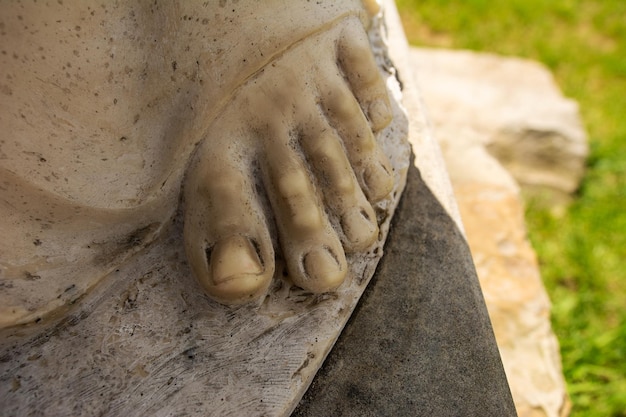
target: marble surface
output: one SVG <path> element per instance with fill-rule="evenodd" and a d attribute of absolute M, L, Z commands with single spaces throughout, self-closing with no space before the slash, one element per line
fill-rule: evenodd
<path fill-rule="evenodd" d="M 256 303 L 232 308 L 216 303 L 205 296 L 192 276 L 184 254 L 181 215 L 176 216 L 159 240 L 115 270 L 88 294 L 69 307 L 62 317 L 33 325 L 5 329 L 0 340 L 0 407 L 6 416 L 37 415 L 123 415 L 127 416 L 160 415 L 267 415 L 278 416 L 290 414 L 336 340 L 371 277 L 380 258 L 392 215 L 403 189 L 409 162 L 408 123 L 400 104 L 400 85 L 389 62 L 380 34 L 372 33 L 372 42 L 392 96 L 394 120 L 377 138 L 392 162 L 396 176 L 395 192 L 374 207 L 381 225 L 379 240 L 368 252 L 351 255 L 348 260 L 351 270 L 346 281 L 336 292 L 318 295 L 307 292 L 291 284 L 288 279 L 275 279 L 267 296 Z"/>

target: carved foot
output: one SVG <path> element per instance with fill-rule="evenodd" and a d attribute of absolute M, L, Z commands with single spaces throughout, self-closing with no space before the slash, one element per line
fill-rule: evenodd
<path fill-rule="evenodd" d="M 191 161 L 184 185 L 186 251 L 194 273 L 207 294 L 220 302 L 234 304 L 254 299 L 266 291 L 275 272 L 275 245 L 280 245 L 290 278 L 299 286 L 314 292 L 325 292 L 338 288 L 347 274 L 346 252 L 364 251 L 377 239 L 378 224 L 371 204 L 384 198 L 391 192 L 394 184 L 391 165 L 378 145 L 374 134 L 388 124 L 392 117 L 387 93 L 373 57 L 365 31 L 357 18 L 347 18 L 326 31 L 308 38 L 292 47 L 245 82 L 210 127 Z"/>

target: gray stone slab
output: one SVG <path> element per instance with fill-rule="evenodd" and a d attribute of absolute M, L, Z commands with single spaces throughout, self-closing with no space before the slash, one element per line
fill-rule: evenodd
<path fill-rule="evenodd" d="M 415 167 L 409 170 L 407 186 L 393 221 L 383 257 L 374 276 L 347 325 L 293 416 L 512 416 L 516 414 L 468 247 L 456 224 L 421 178 Z"/>

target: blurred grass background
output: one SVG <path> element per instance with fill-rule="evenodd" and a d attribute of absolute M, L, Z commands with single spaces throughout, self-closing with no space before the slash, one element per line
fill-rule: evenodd
<path fill-rule="evenodd" d="M 533 201 L 527 202 L 526 218 L 531 240 L 538 253 L 543 278 L 553 303 L 552 322 L 561 346 L 564 371 L 573 405 L 572 416 L 626 416 L 626 0 L 396 0 L 409 41 L 412 45 L 470 49 L 530 58 L 543 62 L 551 69 L 564 94 L 578 101 L 591 145 L 586 176 L 574 202 L 565 210 L 550 210 Z"/>

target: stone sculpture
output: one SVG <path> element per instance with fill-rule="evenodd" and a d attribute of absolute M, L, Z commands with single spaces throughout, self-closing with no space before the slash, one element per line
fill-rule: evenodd
<path fill-rule="evenodd" d="M 273 263 L 278 253 L 294 283 L 312 292 L 328 292 L 342 283 L 347 271 L 345 252 L 365 251 L 378 237 L 378 223 L 372 204 L 386 197 L 394 187 L 394 171 L 374 135 L 391 121 L 392 114 L 387 92 L 371 52 L 366 30 L 378 5 L 373 1 L 348 0 L 339 2 L 292 0 L 245 1 L 185 2 L 94 2 L 25 3 L 10 1 L 0 3 L 1 56 L 0 105 L 0 227 L 4 235 L 0 244 L 0 328 L 36 321 L 77 301 L 103 277 L 166 230 L 179 207 L 184 211 L 186 253 L 197 279 L 208 294 L 224 303 L 243 303 L 264 293 L 279 270 Z"/>

